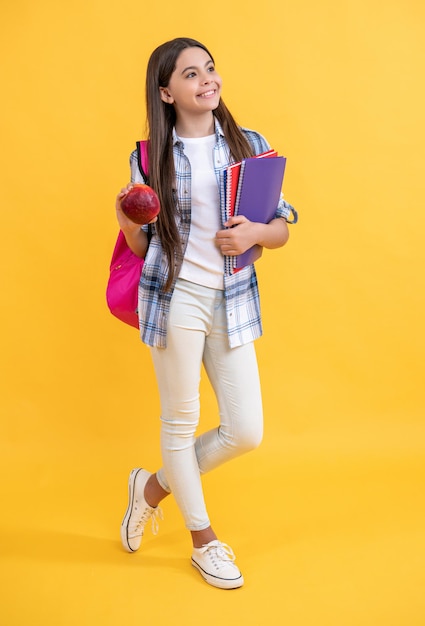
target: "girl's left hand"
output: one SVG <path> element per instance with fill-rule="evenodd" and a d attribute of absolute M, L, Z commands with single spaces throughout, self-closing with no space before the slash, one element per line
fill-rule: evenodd
<path fill-rule="evenodd" d="M 241 254 L 258 242 L 258 227 L 263 226 L 255 222 L 252 222 L 243 216 L 232 216 L 224 225 L 226 228 L 217 232 L 216 237 L 216 243 L 223 255 L 230 256 L 240 255 Z"/>

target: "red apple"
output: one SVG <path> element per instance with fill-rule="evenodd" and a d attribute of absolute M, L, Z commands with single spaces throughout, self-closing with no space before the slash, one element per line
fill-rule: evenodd
<path fill-rule="evenodd" d="M 143 184 L 135 184 L 132 188 L 121 201 L 121 208 L 124 214 L 132 221 L 138 224 L 146 224 L 152 221 L 158 214 L 160 210 L 160 205 L 158 197 L 155 191 L 147 185 Z"/>

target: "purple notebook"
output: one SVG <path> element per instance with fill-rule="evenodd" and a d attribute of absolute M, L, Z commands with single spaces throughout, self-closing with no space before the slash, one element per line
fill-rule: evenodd
<path fill-rule="evenodd" d="M 239 181 L 238 192 L 235 205 L 235 215 L 242 215 L 255 222 L 268 223 L 274 218 L 281 194 L 286 162 L 286 158 L 277 156 L 266 158 L 253 158 L 245 159 L 242 163 Z M 262 250 L 261 246 L 255 245 L 242 254 L 236 257 L 235 269 L 239 269 L 254 262 L 261 256 Z"/>

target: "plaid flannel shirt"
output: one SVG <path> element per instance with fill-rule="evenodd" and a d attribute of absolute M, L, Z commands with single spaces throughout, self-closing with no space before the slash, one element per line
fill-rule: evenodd
<path fill-rule="evenodd" d="M 150 346 L 166 347 L 167 322 L 175 281 L 168 293 L 163 290 L 167 277 L 167 262 L 154 228 L 153 233 L 146 256 L 139 287 L 139 300 L 138 305 L 141 340 Z M 224 287 L 229 344 L 231 348 L 250 342 L 261 336 L 262 330 L 258 284 L 254 265 L 250 265 L 235 273 L 229 273 L 228 257 L 223 257 Z M 176 194 L 179 205 L 176 220 L 181 237 L 184 255 L 190 233 L 191 213 L 191 171 L 189 161 L 184 152 L 184 144 L 173 131 L 173 146 L 176 176 Z M 225 214 L 222 179 L 223 170 L 233 162 L 220 124 L 215 119 L 216 144 L 214 148 L 214 168 L 220 192 L 220 210 L 223 223 Z M 241 128 L 256 154 L 260 154 L 270 147 L 264 138 L 257 132 Z M 297 214 L 294 208 L 285 201 L 282 196 L 276 211 L 276 217 L 283 217 L 288 220 L 292 212 L 293 218 L 292 223 L 297 222 Z M 133 151 L 130 156 L 131 178 L 132 182 L 144 182 L 138 167 L 137 152 Z M 177 262 L 177 277 L 182 261 L 181 257 Z"/>

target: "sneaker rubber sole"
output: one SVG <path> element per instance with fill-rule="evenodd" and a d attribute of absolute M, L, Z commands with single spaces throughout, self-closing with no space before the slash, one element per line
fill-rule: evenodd
<path fill-rule="evenodd" d="M 218 588 L 225 589 L 234 589 L 242 587 L 244 583 L 244 580 L 242 574 L 238 577 L 234 579 L 227 579 L 218 577 L 211 574 L 205 571 L 192 557 L 191 562 L 194 568 L 198 570 L 201 575 L 207 583 Z"/>

